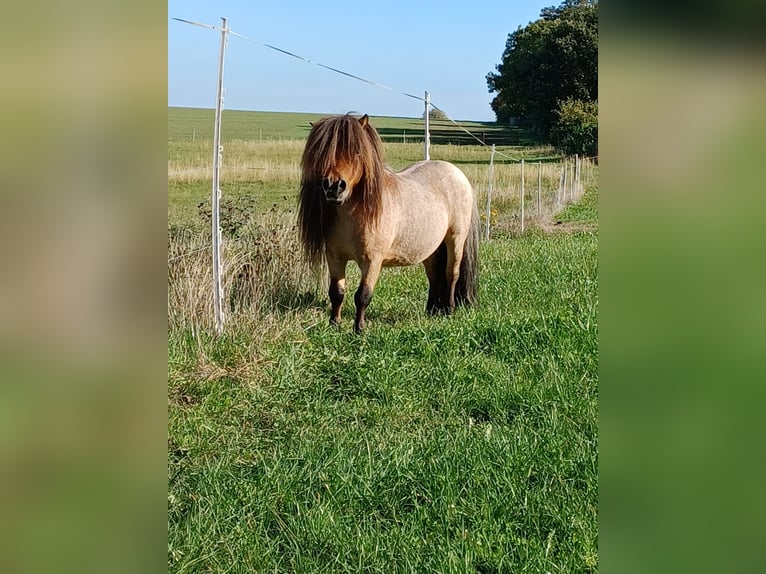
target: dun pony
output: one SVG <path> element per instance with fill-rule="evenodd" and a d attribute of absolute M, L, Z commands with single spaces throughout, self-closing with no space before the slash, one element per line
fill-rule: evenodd
<path fill-rule="evenodd" d="M 366 115 L 359 118 L 349 115 L 324 117 L 312 125 L 301 160 L 302 172 L 298 214 L 298 225 L 305 256 L 315 265 L 326 259 L 330 275 L 329 297 L 331 302 L 330 323 L 339 324 L 346 285 L 346 264 L 353 259 L 361 270 L 361 281 L 354 298 L 356 308 L 355 329 L 358 333 L 365 328 L 365 312 L 370 303 L 382 267 L 423 264 L 429 281 L 429 290 L 426 308 L 429 313 L 452 313 L 457 305 L 471 305 L 477 300 L 479 221 L 475 192 L 462 170 L 447 162 L 431 160 L 418 162 L 399 172 L 394 172 L 385 166 L 382 141 Z"/>

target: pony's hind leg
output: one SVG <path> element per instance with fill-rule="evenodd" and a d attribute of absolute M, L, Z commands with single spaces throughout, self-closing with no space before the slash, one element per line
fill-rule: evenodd
<path fill-rule="evenodd" d="M 452 236 L 445 239 L 447 250 L 447 257 L 445 273 L 446 284 L 448 289 L 448 298 L 445 311 L 450 314 L 454 311 L 456 306 L 455 297 L 456 286 L 460 275 L 460 267 L 463 255 L 465 238 L 459 238 Z"/>
<path fill-rule="evenodd" d="M 446 311 L 447 287 L 445 273 L 447 254 L 446 246 L 443 242 L 436 251 L 423 262 L 429 284 L 428 301 L 427 299 L 426 310 L 431 315 Z"/>
<path fill-rule="evenodd" d="M 341 310 L 345 292 L 345 274 L 346 262 L 328 257 L 328 265 L 330 273 L 330 282 L 328 294 L 330 299 L 331 304 L 330 323 L 337 326 L 341 320 Z"/>
<path fill-rule="evenodd" d="M 362 275 L 360 284 L 355 294 L 356 315 L 354 328 L 356 333 L 361 333 L 365 326 L 365 312 L 371 301 L 374 288 L 379 277 L 382 263 L 380 260 L 363 261 L 360 265 Z"/>

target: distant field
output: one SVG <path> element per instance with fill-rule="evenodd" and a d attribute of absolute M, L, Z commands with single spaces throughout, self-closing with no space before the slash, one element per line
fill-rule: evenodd
<path fill-rule="evenodd" d="M 223 147 L 222 188 L 224 201 L 250 205 L 252 209 L 289 208 L 294 206 L 299 180 L 300 156 L 312 122 L 323 116 L 316 114 L 286 113 L 226 110 L 222 117 L 222 143 Z M 212 175 L 212 139 L 214 110 L 170 107 L 168 111 L 168 146 L 169 222 L 175 226 L 205 223 L 198 218 L 198 204 L 209 200 Z M 522 129 L 488 123 L 460 122 L 474 134 L 485 134 L 487 139 L 508 144 L 498 145 L 494 166 L 494 195 L 499 205 L 519 203 L 513 195 L 520 177 L 520 165 L 509 158 L 524 158 L 529 162 L 542 162 L 544 193 L 547 212 L 554 198 L 552 194 L 559 184 L 561 156 L 547 145 L 520 145 L 520 141 L 533 141 L 532 137 Z M 448 122 L 435 122 L 432 126 L 431 158 L 455 162 L 465 172 L 481 197 L 487 190 L 490 146 L 482 145 Z M 415 118 L 371 117 L 371 123 L 384 138 L 386 158 L 389 167 L 399 170 L 423 158 L 423 121 Z M 530 166 L 527 171 L 528 186 L 537 184 L 536 166 Z"/>
<path fill-rule="evenodd" d="M 353 296 L 345 298 L 341 328 L 329 327 L 326 276 L 303 265 L 295 225 L 299 160 L 312 115 L 225 111 L 224 116 L 223 223 L 226 329 L 220 337 L 213 332 L 210 251 L 210 170 L 212 110 L 168 109 L 168 571 L 174 573 L 241 572 L 471 572 L 596 573 L 598 566 L 598 167 L 588 164 L 583 173 L 584 193 L 561 194 L 562 162 L 550 147 L 507 145 L 500 149 L 529 161 L 524 178 L 528 224 L 522 236 L 519 225 L 521 171 L 518 162 L 496 160 L 490 238 L 480 245 L 479 305 L 444 318 L 425 314 L 427 283 L 421 266 L 383 270 L 369 310 L 367 331 L 360 337 L 352 334 Z M 434 143 L 432 157 L 456 162 L 474 184 L 483 213 L 487 195 L 489 152 L 484 146 Z M 373 125 L 384 131 L 387 160 L 396 170 L 422 158 L 422 143 L 397 142 L 396 130 L 418 131 L 418 119 L 372 118 Z M 348 267 L 349 292 L 355 290 L 360 274 L 352 262 Z M 542 188 L 542 209 L 536 213 L 538 170 Z"/>
<path fill-rule="evenodd" d="M 308 134 L 311 122 L 318 120 L 323 114 L 271 112 L 256 112 L 233 110 L 225 110 L 222 114 L 222 132 L 230 139 L 256 140 L 263 139 L 304 139 Z M 214 109 L 168 107 L 168 139 L 175 142 L 190 141 L 194 138 L 212 139 L 214 116 Z M 467 122 L 458 122 L 489 145 L 518 146 L 538 145 L 538 140 L 528 131 L 517 127 L 497 125 L 493 122 Z M 371 116 L 371 120 L 384 141 L 404 143 L 408 140 L 422 142 L 424 133 L 423 120 L 418 118 L 399 118 Z M 478 144 L 475 140 L 449 121 L 441 120 L 431 120 L 431 142 L 435 144 Z"/>

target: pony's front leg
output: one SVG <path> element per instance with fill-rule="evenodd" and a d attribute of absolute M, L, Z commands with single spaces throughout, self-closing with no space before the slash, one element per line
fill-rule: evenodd
<path fill-rule="evenodd" d="M 341 318 L 341 309 L 344 298 L 346 280 L 345 282 L 346 262 L 336 258 L 328 254 L 327 257 L 328 266 L 330 273 L 330 282 L 328 294 L 331 302 L 330 324 L 339 325 Z"/>
<path fill-rule="evenodd" d="M 362 275 L 360 284 L 355 294 L 356 317 L 354 327 L 356 333 L 360 333 L 365 327 L 365 312 L 371 301 L 374 288 L 378 279 L 380 274 L 382 261 L 378 260 L 364 261 L 360 266 Z"/>

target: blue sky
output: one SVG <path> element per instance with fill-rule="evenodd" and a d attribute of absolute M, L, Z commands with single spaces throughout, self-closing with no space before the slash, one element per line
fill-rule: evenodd
<path fill-rule="evenodd" d="M 223 15 L 233 31 L 393 88 L 394 92 L 375 87 L 285 55 L 245 39 L 229 36 L 224 73 L 225 109 L 325 113 L 332 114 L 352 111 L 374 115 L 417 117 L 423 113 L 423 103 L 397 93 L 406 92 L 422 97 L 427 89 L 434 104 L 456 120 L 494 121 L 494 115 L 489 106 L 492 96 L 487 90 L 485 77 L 500 61 L 508 34 L 536 19 L 543 7 L 560 4 L 556 1 L 468 0 L 433 2 L 390 0 L 376 2 L 275 0 L 267 2 L 195 1 L 168 0 L 168 104 L 174 106 L 214 108 L 220 33 L 171 20 L 177 17 L 219 26 Z"/>

